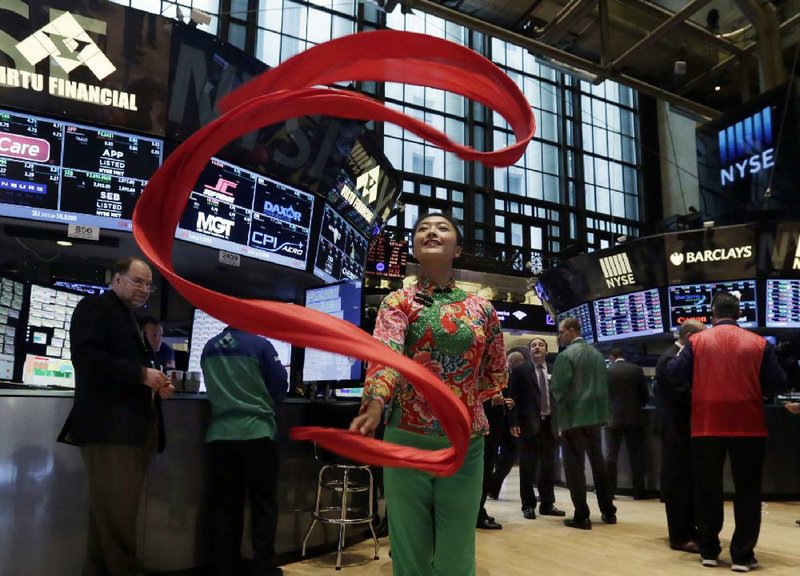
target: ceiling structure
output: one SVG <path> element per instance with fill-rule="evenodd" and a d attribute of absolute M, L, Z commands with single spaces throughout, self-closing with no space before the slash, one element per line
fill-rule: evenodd
<path fill-rule="evenodd" d="M 715 118 L 723 111 L 783 84 L 791 77 L 791 67 L 797 67 L 797 50 L 800 45 L 800 0 L 533 0 L 376 0 L 388 10 L 399 9 L 425 12 L 519 45 L 555 67 L 597 84 L 610 78 L 704 118 Z"/>

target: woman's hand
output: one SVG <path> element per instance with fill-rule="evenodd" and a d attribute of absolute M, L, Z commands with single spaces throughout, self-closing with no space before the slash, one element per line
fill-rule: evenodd
<path fill-rule="evenodd" d="M 380 423 L 383 412 L 383 404 L 377 400 L 371 400 L 367 406 L 364 412 L 352 420 L 349 429 L 351 431 L 357 431 L 361 434 L 367 436 L 372 436 Z"/>
<path fill-rule="evenodd" d="M 794 414 L 800 414 L 800 402 L 791 402 L 793 403 L 788 403 L 784 405 L 787 410 Z"/>

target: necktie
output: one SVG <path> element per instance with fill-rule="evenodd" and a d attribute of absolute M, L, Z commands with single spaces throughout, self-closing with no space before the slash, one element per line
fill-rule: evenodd
<path fill-rule="evenodd" d="M 538 379 L 540 394 L 540 400 L 541 416 L 549 416 L 550 412 L 549 389 L 546 375 L 544 371 L 544 365 L 542 364 L 538 366 L 536 370 Z"/>

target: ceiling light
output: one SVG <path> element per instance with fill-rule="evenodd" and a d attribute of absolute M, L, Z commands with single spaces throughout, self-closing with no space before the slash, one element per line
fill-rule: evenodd
<path fill-rule="evenodd" d="M 73 245 L 73 243 L 69 241 L 65 240 L 57 240 L 56 243 L 57 245 L 65 247 L 69 247 Z"/>
<path fill-rule="evenodd" d="M 721 90 L 721 86 L 719 85 L 715 85 L 714 87 L 714 91 L 718 91 L 717 92 Z"/>

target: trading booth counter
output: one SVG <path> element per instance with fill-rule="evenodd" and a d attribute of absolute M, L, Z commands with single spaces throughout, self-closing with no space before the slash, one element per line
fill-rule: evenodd
<path fill-rule="evenodd" d="M 80 573 L 86 541 L 88 505 L 86 478 L 79 449 L 55 441 L 72 405 L 72 392 L 5 387 L 0 384 L 0 525 L 5 536 L 0 541 L 0 574 L 42 574 L 69 576 Z M 167 441 L 166 452 L 154 456 L 149 469 L 140 511 L 139 546 L 145 569 L 153 573 L 179 571 L 207 565 L 209 556 L 208 475 L 204 439 L 210 409 L 204 395 L 182 393 L 163 403 Z M 289 427 L 325 421 L 325 425 L 345 426 L 357 412 L 358 404 L 351 402 L 313 402 L 288 398 L 282 410 L 280 446 L 281 459 L 278 489 L 279 511 L 276 551 L 280 560 L 298 559 L 304 533 L 310 524 L 316 489 L 317 467 L 312 443 L 290 441 L 285 435 Z M 335 549 L 338 533 L 336 527 L 324 526 L 311 534 L 309 549 L 311 555 Z M 250 557 L 248 521 L 246 525 L 244 556 Z M 351 535 L 361 539 L 361 531 Z"/>
<path fill-rule="evenodd" d="M 800 421 L 800 417 L 789 413 L 782 405 L 767 405 L 764 409 L 769 436 L 767 442 L 763 480 L 763 495 L 766 500 L 800 500 Z M 645 434 L 646 489 L 653 494 L 658 493 L 660 486 L 660 470 L 661 448 L 657 428 L 655 409 L 649 406 L 645 411 L 646 419 Z M 618 466 L 618 491 L 627 494 L 632 493 L 632 478 L 627 449 L 621 451 Z M 730 496 L 734 493 L 729 461 L 725 464 L 724 479 L 724 493 Z M 587 466 L 587 483 L 592 484 L 590 472 Z"/>

